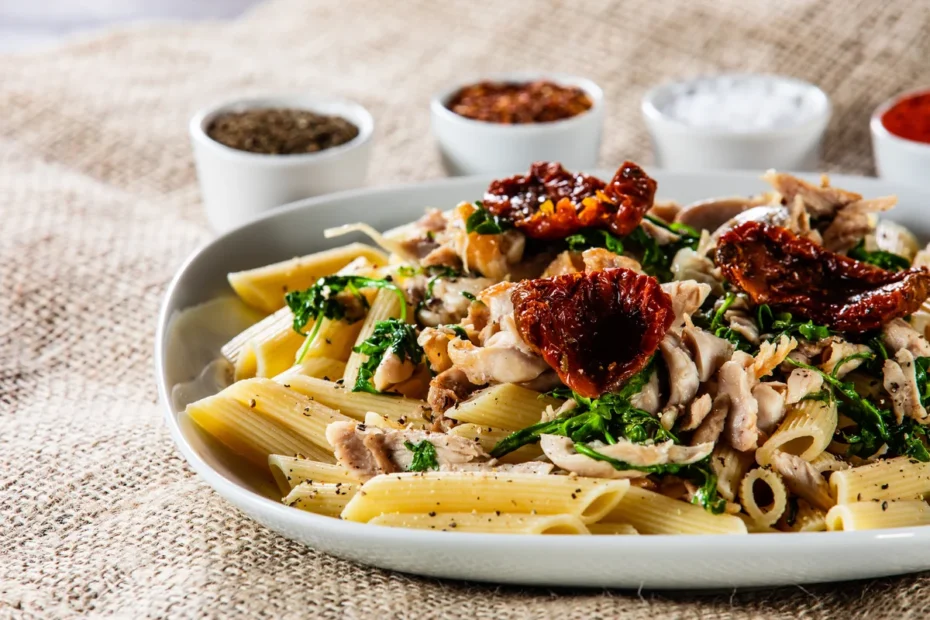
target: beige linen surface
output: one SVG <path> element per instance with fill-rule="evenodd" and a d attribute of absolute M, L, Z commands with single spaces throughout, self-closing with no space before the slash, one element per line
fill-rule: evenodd
<path fill-rule="evenodd" d="M 146 26 L 73 41 L 59 50 L 0 58 L 0 618 L 115 615 L 129 617 L 631 618 L 670 617 L 697 618 L 923 618 L 930 612 L 930 577 L 912 576 L 868 582 L 698 596 L 498 587 L 418 578 L 365 568 L 314 552 L 265 530 L 237 513 L 189 471 L 167 434 L 155 393 L 151 360 L 156 311 L 166 283 L 187 254 L 211 237 L 202 214 L 186 134 L 186 121 L 196 108 L 219 98 L 274 90 L 305 89 L 342 95 L 363 102 L 378 120 L 370 185 L 441 176 L 428 129 L 428 95 L 461 76 L 513 69 L 536 68 L 585 74 L 604 86 L 608 108 L 602 163 L 608 167 L 627 157 L 650 162 L 637 100 L 648 86 L 672 77 L 719 70 L 780 71 L 819 83 L 832 97 L 836 108 L 825 153 L 828 169 L 870 173 L 867 123 L 871 108 L 899 90 L 930 83 L 930 10 L 926 2 L 689 0 L 681 3 L 348 1 L 283 2 L 264 5 L 236 23 Z"/>

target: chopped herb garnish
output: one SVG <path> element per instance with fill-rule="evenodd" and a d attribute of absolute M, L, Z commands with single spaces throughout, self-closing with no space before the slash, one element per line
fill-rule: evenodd
<path fill-rule="evenodd" d="M 473 302 L 477 301 L 477 300 L 476 296 L 472 293 L 467 291 L 463 291 L 462 290 L 461 295 L 470 301 Z"/>
<path fill-rule="evenodd" d="M 829 337 L 833 333 L 827 326 L 816 325 L 810 320 L 804 322 L 796 320 L 790 312 L 774 312 L 768 304 L 758 305 L 756 316 L 760 332 L 773 334 L 773 340 L 777 340 L 782 335 L 790 336 L 797 334 L 810 341 L 815 342 Z"/>
<path fill-rule="evenodd" d="M 434 446 L 429 440 L 423 440 L 418 444 L 414 444 L 409 441 L 405 441 L 404 445 L 409 451 L 413 453 L 413 458 L 408 471 L 422 472 L 432 469 L 434 470 L 439 469 L 439 465 L 436 451 Z M 435 514 L 431 512 L 431 516 Z"/>
<path fill-rule="evenodd" d="M 342 293 L 350 293 L 367 309 L 368 303 L 361 290 L 367 288 L 384 288 L 394 291 L 400 299 L 401 318 L 406 320 L 406 300 L 402 291 L 396 284 L 384 279 L 377 279 L 360 276 L 342 275 L 334 275 L 321 278 L 312 286 L 302 291 L 293 291 L 285 295 L 286 302 L 294 314 L 293 329 L 298 333 L 307 337 L 297 354 L 297 363 L 301 361 L 318 335 L 323 319 L 356 321 L 361 317 L 352 317 L 347 314 L 347 306 L 337 296 Z M 315 322 L 309 335 L 303 331 L 311 319 Z"/>
<path fill-rule="evenodd" d="M 604 248 L 618 255 L 623 253 L 624 249 L 622 240 L 605 230 L 597 229 L 586 229 L 565 238 L 569 250 L 579 252 L 591 248 Z"/>
<path fill-rule="evenodd" d="M 354 352 L 361 353 L 369 357 L 361 364 L 355 384 L 351 390 L 355 392 L 362 391 L 372 393 L 379 393 L 373 384 L 374 374 L 387 352 L 391 352 L 403 362 L 410 360 L 414 365 L 418 365 L 423 359 L 423 349 L 417 344 L 417 335 L 413 326 L 400 319 L 392 318 L 376 323 L 372 335 L 360 344 L 353 348 Z"/>
<path fill-rule="evenodd" d="M 513 226 L 511 223 L 493 214 L 482 206 L 484 205 L 479 201 L 475 201 L 476 210 L 466 219 L 466 232 L 485 235 L 492 234 L 501 234 Z"/>
<path fill-rule="evenodd" d="M 456 336 L 461 339 L 467 341 L 469 340 L 467 333 L 463 327 L 459 325 L 452 324 L 448 324 L 444 326 L 444 327 L 453 331 Z"/>
<path fill-rule="evenodd" d="M 880 250 L 876 251 L 867 251 L 865 248 L 865 242 L 863 238 L 858 244 L 847 253 L 849 257 L 862 262 L 868 263 L 889 271 L 899 271 L 910 267 L 910 261 L 904 257 L 894 253 Z"/>

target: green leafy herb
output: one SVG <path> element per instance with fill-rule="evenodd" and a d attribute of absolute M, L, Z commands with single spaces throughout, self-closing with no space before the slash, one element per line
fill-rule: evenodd
<path fill-rule="evenodd" d="M 700 240 L 700 232 L 688 225 L 680 222 L 669 223 L 658 217 L 647 214 L 643 218 L 661 228 L 663 228 L 680 236 L 681 237 L 696 241 Z M 692 250 L 697 248 L 696 242 Z"/>
<path fill-rule="evenodd" d="M 709 328 L 711 331 L 715 331 L 723 326 L 723 322 L 725 319 L 725 313 L 730 308 L 737 298 L 735 293 L 729 292 L 725 297 L 719 308 L 715 312 L 710 322 Z"/>
<path fill-rule="evenodd" d="M 847 253 L 849 257 L 859 261 L 871 264 L 886 270 L 895 271 L 899 271 L 910 267 L 910 261 L 904 257 L 890 252 L 878 250 L 869 252 L 865 248 L 865 240 L 861 239 L 858 244 Z"/>
<path fill-rule="evenodd" d="M 616 237 L 606 230 L 596 229 L 585 229 L 565 238 L 569 251 L 583 251 L 590 248 L 604 248 L 618 255 L 623 253 L 624 249 L 624 245 L 620 238 Z"/>
<path fill-rule="evenodd" d="M 439 469 L 439 465 L 436 451 L 434 446 L 429 440 L 423 440 L 418 444 L 414 444 L 409 441 L 405 441 L 404 445 L 409 451 L 413 453 L 413 458 L 408 471 L 422 472 L 432 469 L 434 470 Z"/>
<path fill-rule="evenodd" d="M 491 455 L 498 458 L 524 445 L 537 442 L 542 434 L 549 434 L 565 436 L 576 442 L 585 442 L 597 439 L 609 444 L 617 443 L 616 436 L 639 442 L 651 439 L 658 441 L 672 440 L 678 442 L 677 437 L 662 427 L 657 417 L 645 411 L 631 406 L 631 398 L 642 390 L 654 370 L 654 363 L 650 362 L 643 370 L 631 377 L 619 392 L 604 395 L 597 399 L 584 397 L 564 387 L 550 393 L 554 398 L 574 399 L 577 406 L 565 415 L 547 422 L 541 422 L 513 433 L 499 442 L 491 451 Z"/>
<path fill-rule="evenodd" d="M 361 365 L 355 384 L 351 390 L 357 392 L 362 391 L 372 393 L 379 393 L 373 385 L 372 379 L 385 354 L 389 351 L 395 355 L 403 362 L 409 359 L 414 365 L 420 364 L 423 357 L 423 350 L 417 343 L 417 335 L 413 326 L 400 319 L 393 318 L 376 322 L 372 335 L 360 344 L 353 348 L 354 352 L 369 356 Z"/>
<path fill-rule="evenodd" d="M 473 302 L 477 301 L 477 299 L 475 295 L 470 292 L 466 291 L 461 291 L 461 295 L 470 301 Z"/>
<path fill-rule="evenodd" d="M 352 317 L 347 314 L 347 305 L 337 297 L 341 294 L 348 293 L 355 297 L 363 307 L 368 308 L 368 303 L 361 290 L 367 288 L 384 288 L 394 291 L 401 303 L 401 317 L 406 320 L 406 301 L 403 293 L 397 285 L 386 279 L 379 279 L 350 275 L 334 275 L 321 278 L 313 285 L 302 291 L 293 291 L 286 294 L 285 300 L 294 315 L 293 328 L 299 334 L 307 337 L 297 354 L 297 363 L 301 361 L 318 335 L 323 319 L 356 321 L 360 317 Z M 315 322 L 309 335 L 303 331 L 311 319 Z"/>
<path fill-rule="evenodd" d="M 796 320 L 790 312 L 783 312 L 775 313 L 767 303 L 758 306 L 756 315 L 759 328 L 762 333 L 771 333 L 776 341 L 782 335 L 790 336 L 795 334 L 799 334 L 809 341 L 816 342 L 830 336 L 833 332 L 826 326 L 816 325 L 810 320 L 804 322 Z"/>
<path fill-rule="evenodd" d="M 459 325 L 453 324 L 448 324 L 444 326 L 444 327 L 453 331 L 456 336 L 461 339 L 467 341 L 469 340 L 467 333 L 463 327 Z"/>
<path fill-rule="evenodd" d="M 493 214 L 482 206 L 484 205 L 479 201 L 475 201 L 476 210 L 466 219 L 466 232 L 485 235 L 492 234 L 501 234 L 513 226 L 511 223 Z"/>
<path fill-rule="evenodd" d="M 435 284 L 439 279 L 446 279 L 459 277 L 461 273 L 454 269 L 446 266 L 434 266 L 426 268 L 427 273 L 433 274 L 428 280 L 426 286 L 426 293 L 427 299 L 432 298 Z"/>

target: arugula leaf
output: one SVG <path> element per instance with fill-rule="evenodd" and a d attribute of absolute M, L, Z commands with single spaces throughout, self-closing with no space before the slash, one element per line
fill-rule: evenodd
<path fill-rule="evenodd" d="M 894 253 L 880 250 L 871 252 L 865 249 L 865 240 L 861 239 L 858 244 L 847 253 L 848 257 L 852 258 L 861 262 L 868 263 L 889 271 L 899 271 L 910 267 L 910 262 L 904 257 Z"/>
<path fill-rule="evenodd" d="M 456 336 L 461 339 L 467 341 L 469 340 L 467 333 L 463 327 L 459 325 L 455 324 L 448 324 L 443 326 L 453 331 Z"/>
<path fill-rule="evenodd" d="M 616 237 L 606 230 L 596 229 L 585 229 L 565 238 L 569 250 L 574 251 L 581 251 L 591 248 L 604 248 L 616 254 L 622 254 L 624 250 L 624 245 L 620 238 Z"/>
<path fill-rule="evenodd" d="M 462 290 L 461 295 L 470 301 L 474 302 L 478 300 L 474 294 L 467 291 L 463 291 Z"/>
<path fill-rule="evenodd" d="M 498 458 L 524 445 L 537 442 L 542 434 L 566 436 L 577 442 L 585 442 L 597 439 L 609 444 L 617 443 L 617 436 L 637 442 L 649 440 L 662 441 L 671 440 L 678 444 L 678 437 L 663 428 L 656 416 L 632 406 L 630 399 L 642 390 L 654 370 L 654 363 L 652 359 L 644 369 L 629 379 L 617 393 L 606 394 L 596 399 L 581 396 L 567 388 L 553 390 L 550 395 L 556 398 L 573 399 L 578 405 L 566 415 L 547 422 L 541 422 L 515 432 L 501 440 L 491 451 L 491 455 Z"/>
<path fill-rule="evenodd" d="M 417 343 L 417 335 L 413 326 L 400 319 L 393 318 L 376 322 L 372 335 L 360 344 L 354 347 L 352 351 L 369 356 L 361 365 L 356 382 L 352 389 L 353 393 L 362 391 L 376 394 L 380 392 L 373 387 L 372 380 L 375 372 L 388 351 L 397 356 L 402 362 L 409 359 L 414 365 L 418 365 L 423 359 L 423 350 Z"/>
<path fill-rule="evenodd" d="M 782 335 L 790 336 L 794 334 L 799 334 L 809 341 L 816 342 L 830 336 L 833 332 L 827 326 L 816 325 L 810 320 L 803 322 L 796 320 L 790 312 L 780 312 L 775 314 L 768 304 L 763 304 L 757 307 L 756 317 L 761 333 L 773 333 L 773 339 L 777 340 Z"/>
<path fill-rule="evenodd" d="M 647 213 L 644 218 L 660 228 L 663 228 L 680 236 L 681 237 L 696 241 L 700 240 L 700 232 L 696 229 L 686 224 L 679 222 L 667 222 L 661 218 L 651 215 Z M 696 243 L 692 249 L 696 249 Z"/>
<path fill-rule="evenodd" d="M 366 288 L 384 288 L 394 291 L 401 303 L 401 317 L 406 320 L 406 300 L 400 288 L 389 280 L 350 275 L 334 275 L 321 278 L 313 285 L 302 291 L 293 291 L 286 294 L 284 298 L 294 315 L 293 329 L 299 334 L 307 337 L 297 354 L 296 362 L 300 363 L 318 335 L 323 319 L 357 321 L 359 317 L 348 317 L 346 305 L 337 298 L 339 294 L 347 292 L 354 296 L 366 309 L 369 303 L 360 290 Z M 315 325 L 308 335 L 303 330 L 312 318 Z"/>
<path fill-rule="evenodd" d="M 493 214 L 482 206 L 484 205 L 479 201 L 475 201 L 476 210 L 466 219 L 466 232 L 485 235 L 492 234 L 501 234 L 512 227 L 511 223 Z"/>
<path fill-rule="evenodd" d="M 418 444 L 414 444 L 409 441 L 404 441 L 404 446 L 413 453 L 413 458 L 408 471 L 422 472 L 431 469 L 435 470 L 439 469 L 439 465 L 436 451 L 434 446 L 429 440 L 423 440 Z"/>
<path fill-rule="evenodd" d="M 721 327 L 725 318 L 726 311 L 730 308 L 737 298 L 735 293 L 729 292 L 725 297 L 721 305 L 715 312 L 711 320 L 709 327 L 710 331 L 715 331 Z"/>

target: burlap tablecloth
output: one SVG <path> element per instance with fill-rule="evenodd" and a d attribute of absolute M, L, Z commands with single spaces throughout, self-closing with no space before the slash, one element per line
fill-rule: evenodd
<path fill-rule="evenodd" d="M 531 67 L 585 74 L 604 86 L 608 109 L 602 164 L 615 164 L 625 157 L 649 161 L 648 144 L 637 108 L 646 87 L 670 77 L 720 70 L 773 71 L 818 82 L 833 97 L 835 112 L 825 152 L 827 168 L 855 172 L 871 171 L 867 127 L 870 109 L 899 90 L 930 83 L 930 10 L 926 2 L 799 2 L 690 0 L 672 3 L 351 1 L 265 4 L 235 23 L 144 26 L 81 39 L 49 52 L 0 58 L 0 617 L 66 617 L 80 614 L 131 617 L 413 617 L 708 618 L 793 617 L 920 618 L 930 614 L 930 577 L 913 576 L 869 582 L 699 596 L 529 589 L 436 581 L 365 568 L 314 552 L 265 530 L 237 513 L 188 470 L 163 425 L 151 375 L 156 310 L 168 279 L 187 254 L 210 237 L 201 209 L 186 133 L 186 120 L 199 105 L 235 95 L 299 88 L 337 94 L 363 102 L 378 119 L 371 185 L 441 176 L 428 129 L 428 95 L 463 75 Z"/>

